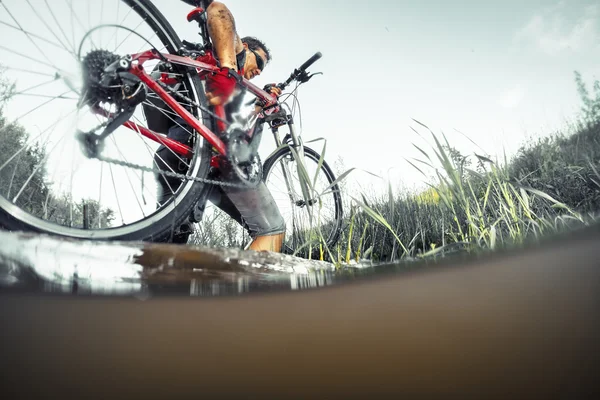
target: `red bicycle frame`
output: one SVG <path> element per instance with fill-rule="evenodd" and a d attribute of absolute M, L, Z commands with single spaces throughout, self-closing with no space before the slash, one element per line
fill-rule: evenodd
<path fill-rule="evenodd" d="M 218 116 L 217 123 L 218 134 L 214 133 L 187 110 L 164 89 L 149 75 L 143 70 L 143 64 L 150 60 L 162 60 L 171 63 L 195 68 L 199 73 L 203 71 L 211 72 L 218 70 L 216 66 L 195 60 L 191 58 L 167 53 L 158 53 L 152 50 L 132 55 L 131 67 L 129 72 L 138 77 L 142 82 L 162 99 L 179 116 L 209 142 L 220 155 L 226 155 L 226 146 L 219 136 L 226 130 L 224 105 L 214 106 L 214 114 Z M 139 125 L 131 121 L 127 121 L 123 125 L 158 143 L 163 145 L 180 156 L 189 157 L 193 155 L 193 150 L 188 146 Z M 277 104 L 277 98 L 256 86 L 242 76 L 241 86 L 245 88 L 265 102 L 265 109 Z M 275 111 L 276 106 L 264 111 L 265 115 Z M 255 125 L 248 133 L 249 138 L 254 134 Z M 214 163 L 214 156 L 210 163 Z"/>

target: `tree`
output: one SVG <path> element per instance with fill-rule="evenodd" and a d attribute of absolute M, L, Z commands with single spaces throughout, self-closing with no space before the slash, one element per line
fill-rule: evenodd
<path fill-rule="evenodd" d="M 581 108 L 582 118 L 584 123 L 592 124 L 600 120 L 600 84 L 599 80 L 595 80 L 592 86 L 594 94 L 590 95 L 586 85 L 583 81 L 582 76 L 578 71 L 574 71 L 578 92 L 583 104 Z"/>
<path fill-rule="evenodd" d="M 44 150 L 37 145 L 24 147 L 30 137 L 23 127 L 16 123 L 8 123 L 3 114 L 4 106 L 14 93 L 14 85 L 2 78 L 2 72 L 0 68 L 0 167 L 5 166 L 0 169 L 0 195 L 12 201 L 21 208 L 36 215 L 40 213 L 45 199 L 49 192 L 43 178 L 45 174 L 44 155 Z"/>

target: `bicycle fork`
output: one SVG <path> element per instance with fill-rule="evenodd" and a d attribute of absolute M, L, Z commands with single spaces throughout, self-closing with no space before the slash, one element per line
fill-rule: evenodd
<path fill-rule="evenodd" d="M 294 121 L 292 116 L 287 116 L 287 123 L 289 130 L 289 134 L 284 137 L 285 142 L 291 141 L 291 146 L 293 150 L 291 153 L 292 157 L 292 161 L 296 162 L 296 167 L 302 194 L 303 202 L 295 201 L 294 194 L 293 181 L 291 173 L 286 163 L 281 163 L 284 180 L 286 184 L 291 203 L 300 206 L 306 206 L 308 211 L 311 224 L 313 219 L 312 211 L 312 207 L 313 202 L 311 194 L 312 191 L 310 183 L 310 178 L 304 164 L 304 146 L 302 140 L 296 133 Z M 272 130 L 277 148 L 281 147 L 283 143 L 279 136 L 278 128 L 284 124 L 281 124 L 272 126 Z M 297 154 L 297 160 L 295 156 Z"/>

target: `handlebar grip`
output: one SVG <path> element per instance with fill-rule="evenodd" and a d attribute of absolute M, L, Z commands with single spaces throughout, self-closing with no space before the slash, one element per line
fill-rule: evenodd
<path fill-rule="evenodd" d="M 300 70 L 305 70 L 316 61 L 322 57 L 322 53 L 320 52 L 316 52 L 312 57 L 299 67 Z"/>
<path fill-rule="evenodd" d="M 301 74 L 304 73 L 306 69 L 316 61 L 322 57 L 322 52 L 317 52 L 309 59 L 291 74 L 289 78 L 284 82 L 277 85 L 277 87 L 283 90 L 295 79 Z"/>

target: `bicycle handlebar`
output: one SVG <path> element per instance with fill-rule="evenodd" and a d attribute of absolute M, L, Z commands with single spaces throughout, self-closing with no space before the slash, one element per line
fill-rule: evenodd
<path fill-rule="evenodd" d="M 299 76 L 306 71 L 306 69 L 323 56 L 321 52 L 317 52 L 310 58 L 298 68 L 294 70 L 294 71 L 287 80 L 283 83 L 278 84 L 277 87 L 283 90 L 295 79 Z"/>
<path fill-rule="evenodd" d="M 283 91 L 293 80 L 299 78 L 301 75 L 306 74 L 306 69 L 312 65 L 315 62 L 322 57 L 322 52 L 317 52 L 312 56 L 298 68 L 294 70 L 294 71 L 286 81 L 282 83 L 277 84 L 276 86 Z M 246 104 L 248 105 L 252 104 L 255 100 L 251 100 Z M 308 79 L 300 81 L 305 83 Z M 266 88 L 262 90 L 267 90 Z"/>
<path fill-rule="evenodd" d="M 299 69 L 303 71 L 305 70 L 315 62 L 322 57 L 322 53 L 321 52 L 317 52 L 308 60 L 303 64 L 301 65 Z"/>

